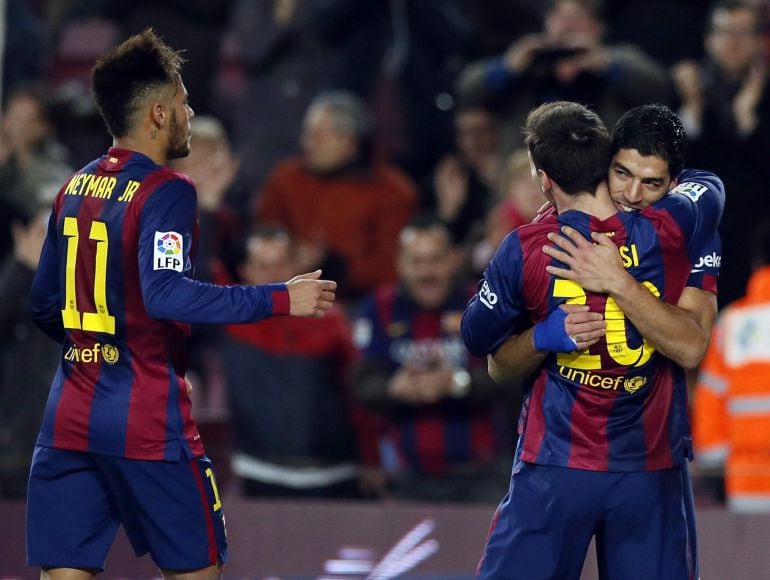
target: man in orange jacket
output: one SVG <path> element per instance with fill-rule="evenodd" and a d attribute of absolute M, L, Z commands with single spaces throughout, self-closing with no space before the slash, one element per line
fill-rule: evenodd
<path fill-rule="evenodd" d="M 748 283 L 746 295 L 726 308 L 720 316 L 696 386 L 694 404 L 694 439 L 696 460 L 701 468 L 723 467 L 728 505 L 731 510 L 742 512 L 770 511 L 770 221 L 762 221 L 753 232 L 751 247 L 754 271 Z"/>

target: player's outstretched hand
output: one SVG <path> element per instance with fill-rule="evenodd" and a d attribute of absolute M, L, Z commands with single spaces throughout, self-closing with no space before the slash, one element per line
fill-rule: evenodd
<path fill-rule="evenodd" d="M 335 298 L 337 283 L 333 281 L 320 279 L 321 269 L 316 271 L 296 276 L 286 283 L 290 300 L 290 315 L 305 317 L 322 317 L 326 311 L 332 308 Z"/>

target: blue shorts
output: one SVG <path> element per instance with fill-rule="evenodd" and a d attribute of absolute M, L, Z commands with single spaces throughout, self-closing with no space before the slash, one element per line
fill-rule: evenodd
<path fill-rule="evenodd" d="M 56 568 L 104 569 L 105 558 L 121 523 L 138 557 L 149 552 L 154 563 L 163 570 L 196 570 L 227 561 L 227 550 L 224 517 L 209 458 L 202 456 L 187 462 L 145 461 L 55 449 L 37 446 L 34 452 L 28 488 L 27 529 L 27 559 L 29 565 Z"/>
<path fill-rule="evenodd" d="M 595 536 L 600 578 L 631 580 L 690 580 L 694 578 L 694 512 L 686 505 L 688 496 L 684 486 L 687 481 L 681 468 L 646 472 L 600 472 L 532 464 L 519 461 L 515 466 L 508 493 L 495 513 L 484 554 L 479 566 L 478 578 L 502 580 L 579 580 L 590 541 Z"/>

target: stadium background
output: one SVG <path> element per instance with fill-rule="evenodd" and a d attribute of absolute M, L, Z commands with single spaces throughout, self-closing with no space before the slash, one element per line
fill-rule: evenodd
<path fill-rule="evenodd" d="M 393 578 L 401 566 L 408 569 L 401 577 L 440 578 L 469 578 L 478 559 L 494 506 L 431 505 L 389 501 L 366 503 L 257 501 L 242 499 L 233 489 L 224 491 L 232 558 L 226 574 L 230 577 L 288 578 Z M 88 72 L 96 57 L 115 44 L 120 28 L 118 3 L 93 0 L 0 0 L 4 79 L 22 69 L 21 80 L 43 82 L 56 100 L 59 137 L 68 137 L 75 166 L 101 152 L 109 141 L 89 102 L 86 88 Z M 679 58 L 701 56 L 706 2 L 684 0 L 665 2 L 607 2 L 608 39 L 637 43 L 667 65 Z M 770 515 L 730 515 L 721 506 L 706 501 L 698 509 L 699 546 L 702 578 L 723 580 L 770 578 L 770 550 L 766 550 L 770 529 Z M 246 92 L 250 74 L 224 16 L 235 3 L 214 1 L 209 31 L 220 36 L 214 77 L 199 79 L 190 74 L 197 64 L 191 51 L 186 77 L 194 105 L 200 101 L 202 112 L 219 113 L 233 104 Z M 533 0 L 510 1 L 511 11 L 503 9 L 504 1 L 451 2 L 465 9 L 469 22 L 485 31 L 471 53 L 477 58 L 503 51 L 514 38 L 536 28 L 543 9 Z M 0 499 L 0 578 L 36 578 L 36 573 L 24 567 L 24 503 Z M 148 559 L 135 559 L 122 533 L 108 561 L 107 577 L 153 577 L 156 573 Z M 176 11 L 185 19 L 183 2 L 144 2 L 131 3 L 161 31 L 172 26 L 169 21 L 152 22 L 152 13 L 168 18 Z M 201 416 L 204 440 L 211 443 L 218 466 L 226 466 L 226 444 L 217 441 L 222 418 Z M 193 87 L 208 83 L 212 97 L 209 103 Z M 583 579 L 596 578 L 593 558 L 590 554 Z M 388 565 L 371 574 L 383 558 Z"/>

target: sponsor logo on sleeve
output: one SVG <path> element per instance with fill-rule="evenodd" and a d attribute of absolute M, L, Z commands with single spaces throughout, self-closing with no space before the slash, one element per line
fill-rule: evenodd
<path fill-rule="evenodd" d="M 701 184 L 693 182 L 685 182 L 676 186 L 672 191 L 672 193 L 680 193 L 690 198 L 693 202 L 697 202 L 708 190 L 708 188 Z"/>
<path fill-rule="evenodd" d="M 179 272 L 183 272 L 183 238 L 178 232 L 155 232 L 155 242 L 153 262 L 153 270 L 173 270 Z"/>
<path fill-rule="evenodd" d="M 690 273 L 696 273 L 703 272 L 707 268 L 721 268 L 721 256 L 715 252 L 713 252 L 709 255 L 701 256 L 693 267 Z"/>
<path fill-rule="evenodd" d="M 479 293 L 479 299 L 482 304 L 489 309 L 492 310 L 498 301 L 498 297 L 496 293 L 492 292 L 491 288 L 489 286 L 487 281 L 484 281 L 481 289 Z"/>

